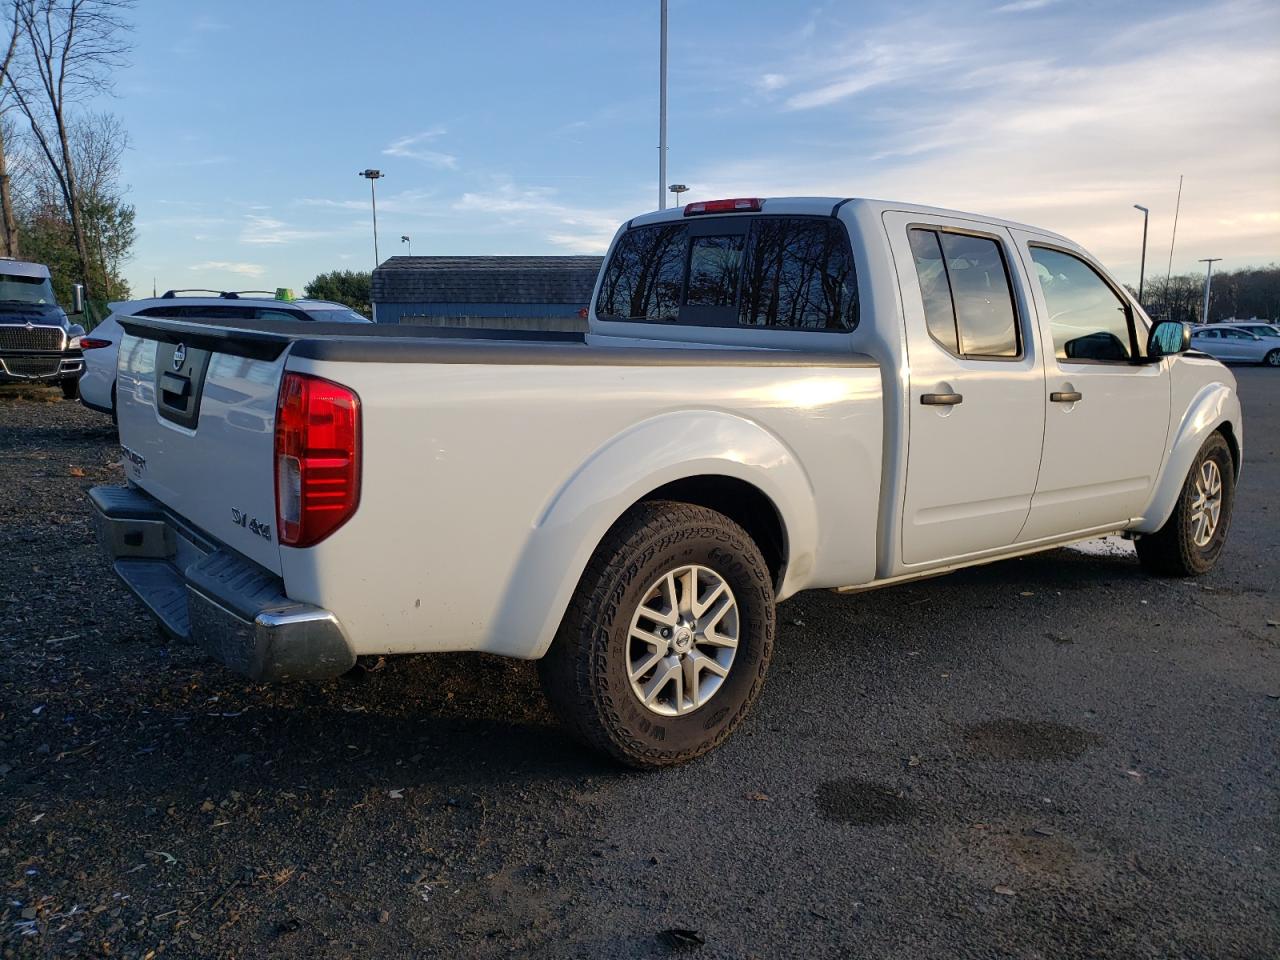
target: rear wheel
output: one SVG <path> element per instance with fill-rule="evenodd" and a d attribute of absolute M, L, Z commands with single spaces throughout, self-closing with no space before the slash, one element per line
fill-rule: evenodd
<path fill-rule="evenodd" d="M 1266 365 L 1273 366 L 1280 366 L 1280 349 L 1272 349 L 1265 357 L 1264 361 Z"/>
<path fill-rule="evenodd" d="M 62 395 L 65 399 L 72 400 L 78 398 L 78 380 L 62 380 L 59 384 Z"/>
<path fill-rule="evenodd" d="M 548 655 L 539 664 L 540 677 L 552 706 L 570 731 L 590 746 L 634 767 L 658 767 L 691 760 L 721 744 L 740 723 L 760 692 L 772 653 L 775 619 L 771 572 L 753 541 L 737 523 L 710 509 L 677 502 L 655 501 L 638 505 L 618 522 L 593 554 Z"/>
<path fill-rule="evenodd" d="M 1144 568 L 1154 574 L 1166 576 L 1194 576 L 1208 572 L 1215 564 L 1223 548 L 1230 523 L 1234 494 L 1234 465 L 1227 442 L 1221 433 L 1215 432 L 1204 444 L 1189 473 L 1172 515 L 1158 532 L 1138 539 L 1135 544 L 1138 556 Z"/>

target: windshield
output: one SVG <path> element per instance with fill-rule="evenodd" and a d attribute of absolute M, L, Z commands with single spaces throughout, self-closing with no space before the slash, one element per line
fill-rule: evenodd
<path fill-rule="evenodd" d="M 316 321 L 325 322 L 339 322 L 370 323 L 369 319 L 355 311 L 347 308 L 340 308 L 318 309 L 312 308 L 307 311 Z"/>
<path fill-rule="evenodd" d="M 0 273 L 0 302 L 11 302 L 46 305 L 56 303 L 49 278 L 23 276 Z"/>

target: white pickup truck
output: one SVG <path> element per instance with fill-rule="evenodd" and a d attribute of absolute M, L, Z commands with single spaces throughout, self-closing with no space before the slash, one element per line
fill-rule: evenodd
<path fill-rule="evenodd" d="M 119 575 L 173 635 L 192 638 L 225 664 L 259 680 L 337 676 L 368 655 L 474 650 L 538 660 L 546 692 L 563 721 L 587 743 L 637 767 L 683 762 L 719 745 L 741 721 L 762 688 L 775 637 L 775 604 L 806 588 L 865 590 L 1106 534 L 1133 536 L 1141 563 L 1159 575 L 1198 575 L 1216 563 L 1226 537 L 1242 452 L 1241 411 L 1232 375 L 1220 363 L 1189 351 L 1187 326 L 1152 323 L 1119 283 L 1074 242 L 1040 229 L 971 214 L 862 199 L 774 198 L 707 202 L 633 218 L 618 231 L 597 283 L 585 338 L 445 337 L 426 328 L 198 322 L 124 316 L 118 375 L 119 429 L 129 484 L 92 490 L 100 537 Z"/>

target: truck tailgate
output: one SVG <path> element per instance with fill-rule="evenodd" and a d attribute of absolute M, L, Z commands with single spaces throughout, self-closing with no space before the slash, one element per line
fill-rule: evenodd
<path fill-rule="evenodd" d="M 117 406 L 121 446 L 128 480 L 192 525 L 275 574 L 281 573 L 276 526 L 274 459 L 274 424 L 278 391 L 286 356 L 287 340 L 237 335 L 235 347 L 226 344 L 228 331 L 210 326 L 207 333 L 164 330 L 162 325 L 132 324 L 125 318 L 117 375 Z"/>

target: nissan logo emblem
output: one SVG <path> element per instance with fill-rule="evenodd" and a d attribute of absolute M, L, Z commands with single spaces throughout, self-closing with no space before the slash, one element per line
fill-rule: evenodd
<path fill-rule="evenodd" d="M 186 358 L 186 348 L 183 343 L 179 343 L 175 348 L 172 357 L 172 365 L 175 371 L 181 370 Z"/>

